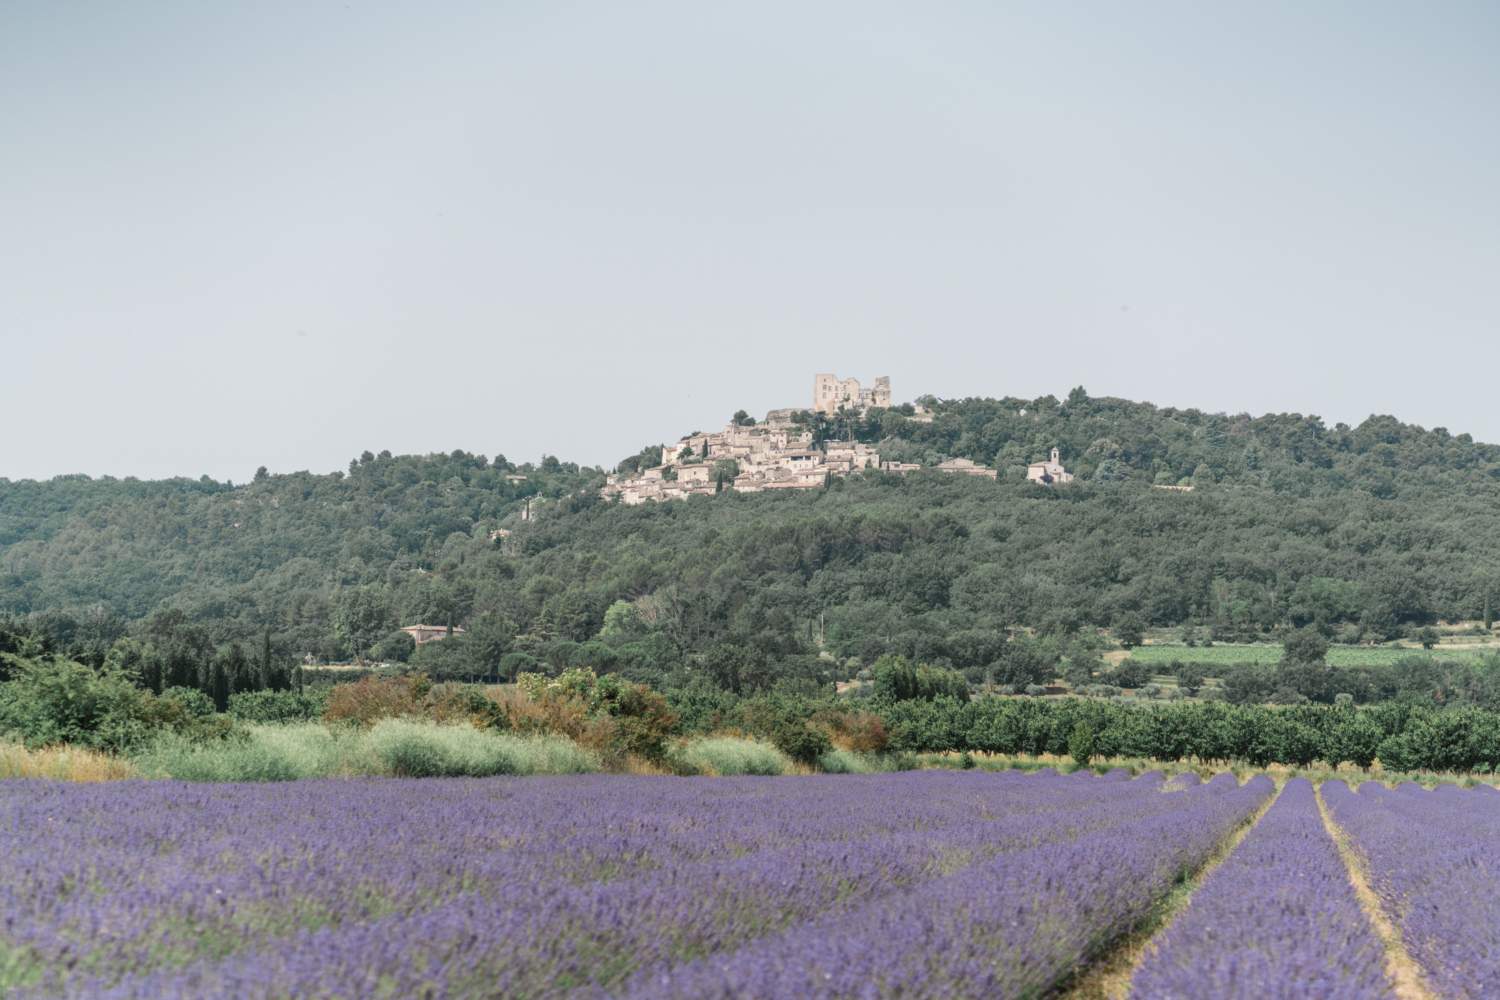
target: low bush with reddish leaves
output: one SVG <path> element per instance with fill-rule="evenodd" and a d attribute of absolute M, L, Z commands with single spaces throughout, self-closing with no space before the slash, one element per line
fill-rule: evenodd
<path fill-rule="evenodd" d="M 613 674 L 598 678 L 592 671 L 569 669 L 553 680 L 538 674 L 520 674 L 516 689 L 491 692 L 490 697 L 499 710 L 491 723 L 497 728 L 511 729 L 524 734 L 554 733 L 566 736 L 603 755 L 618 759 L 631 755 L 660 760 L 665 753 L 667 738 L 674 733 L 679 719 L 662 696 L 641 685 L 631 683 Z"/>
<path fill-rule="evenodd" d="M 423 719 L 438 723 L 469 723 L 482 728 L 492 723 L 494 713 L 492 704 L 478 688 L 455 684 L 433 684 L 424 674 L 414 673 L 402 677 L 384 678 L 367 677 L 351 684 L 338 685 L 330 693 L 322 721 L 356 723 L 368 729 L 384 718 Z"/>
<path fill-rule="evenodd" d="M 837 709 L 815 713 L 811 721 L 825 730 L 834 746 L 840 749 L 856 753 L 883 753 L 886 749 L 887 733 L 881 716 L 866 711 Z"/>

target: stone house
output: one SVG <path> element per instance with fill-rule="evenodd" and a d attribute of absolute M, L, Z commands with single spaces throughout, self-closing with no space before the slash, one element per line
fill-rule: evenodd
<path fill-rule="evenodd" d="M 958 473 L 995 478 L 997 477 L 997 470 L 993 470 L 966 459 L 958 458 L 943 462 L 935 467 L 939 471 Z"/>
<path fill-rule="evenodd" d="M 416 645 L 420 645 L 426 642 L 445 638 L 447 633 L 447 627 L 422 624 L 403 626 L 400 630 L 406 632 L 412 636 Z M 453 626 L 453 634 L 460 634 L 465 633 L 465 629 L 458 626 Z"/>

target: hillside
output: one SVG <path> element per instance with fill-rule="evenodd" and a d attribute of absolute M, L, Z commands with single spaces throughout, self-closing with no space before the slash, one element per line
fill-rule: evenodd
<path fill-rule="evenodd" d="M 735 660 L 737 676 L 810 656 L 821 631 L 829 650 L 867 662 L 885 650 L 977 668 L 993 660 L 1008 630 L 1024 627 L 1065 636 L 1134 616 L 1161 628 L 1192 621 L 1226 636 L 1256 637 L 1284 625 L 1348 623 L 1367 638 L 1397 635 L 1405 625 L 1481 617 L 1500 545 L 1500 448 L 1378 417 L 1350 430 L 1296 415 L 1245 417 L 1167 409 L 1075 393 L 1069 399 L 928 401 L 937 419 L 923 425 L 890 410 L 846 425 L 830 419 L 817 432 L 866 438 L 899 460 L 970 457 L 1006 470 L 999 482 L 933 474 L 867 474 L 807 492 L 715 496 L 628 508 L 597 497 L 604 471 L 558 462 L 521 466 L 458 451 L 421 457 L 364 454 L 345 474 L 261 474 L 247 484 L 66 478 L 0 484 L 0 606 L 44 624 L 60 642 L 108 643 L 133 621 L 170 607 L 181 612 L 134 629 L 164 645 L 189 627 L 201 649 L 259 637 L 268 624 L 279 650 L 339 659 L 351 652 L 332 634 L 335 607 L 349 588 L 375 587 L 391 601 L 391 622 L 453 621 L 470 630 L 468 672 L 486 672 L 512 648 L 543 657 L 555 643 L 591 640 L 615 601 L 635 602 L 635 645 L 650 640 L 655 663 L 710 653 Z M 1055 444 L 1080 480 L 1059 488 L 1024 483 L 1020 468 Z M 1152 481 L 1196 480 L 1193 492 L 1152 489 Z M 536 519 L 519 517 L 532 496 Z"/>

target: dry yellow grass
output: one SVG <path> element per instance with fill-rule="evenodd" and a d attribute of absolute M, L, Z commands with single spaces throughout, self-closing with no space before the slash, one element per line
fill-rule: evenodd
<path fill-rule="evenodd" d="M 137 769 L 128 761 L 86 749 L 62 746 L 31 750 L 20 744 L 0 744 L 0 778 L 42 778 L 78 782 L 103 782 L 139 777 Z"/>

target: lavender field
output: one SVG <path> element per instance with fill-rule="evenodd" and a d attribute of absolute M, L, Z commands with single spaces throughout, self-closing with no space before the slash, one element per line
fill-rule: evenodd
<path fill-rule="evenodd" d="M 1353 890 L 1310 783 L 1253 778 L 1109 774 L 922 771 L 877 775 L 704 779 L 592 775 L 552 778 L 315 780 L 251 785 L 132 781 L 92 786 L 12 779 L 0 795 L 1 984 L 7 997 L 820 998 L 1032 998 L 1078 987 L 1077 973 L 1116 949 L 1210 863 L 1216 865 L 1138 961 L 1130 997 L 1392 997 L 1384 949 Z M 1359 848 L 1412 953 L 1444 996 L 1495 996 L 1495 882 L 1483 865 L 1500 827 L 1500 794 L 1348 788 L 1333 782 L 1321 794 Z M 1254 819 L 1259 820 L 1224 861 L 1224 847 Z"/>

